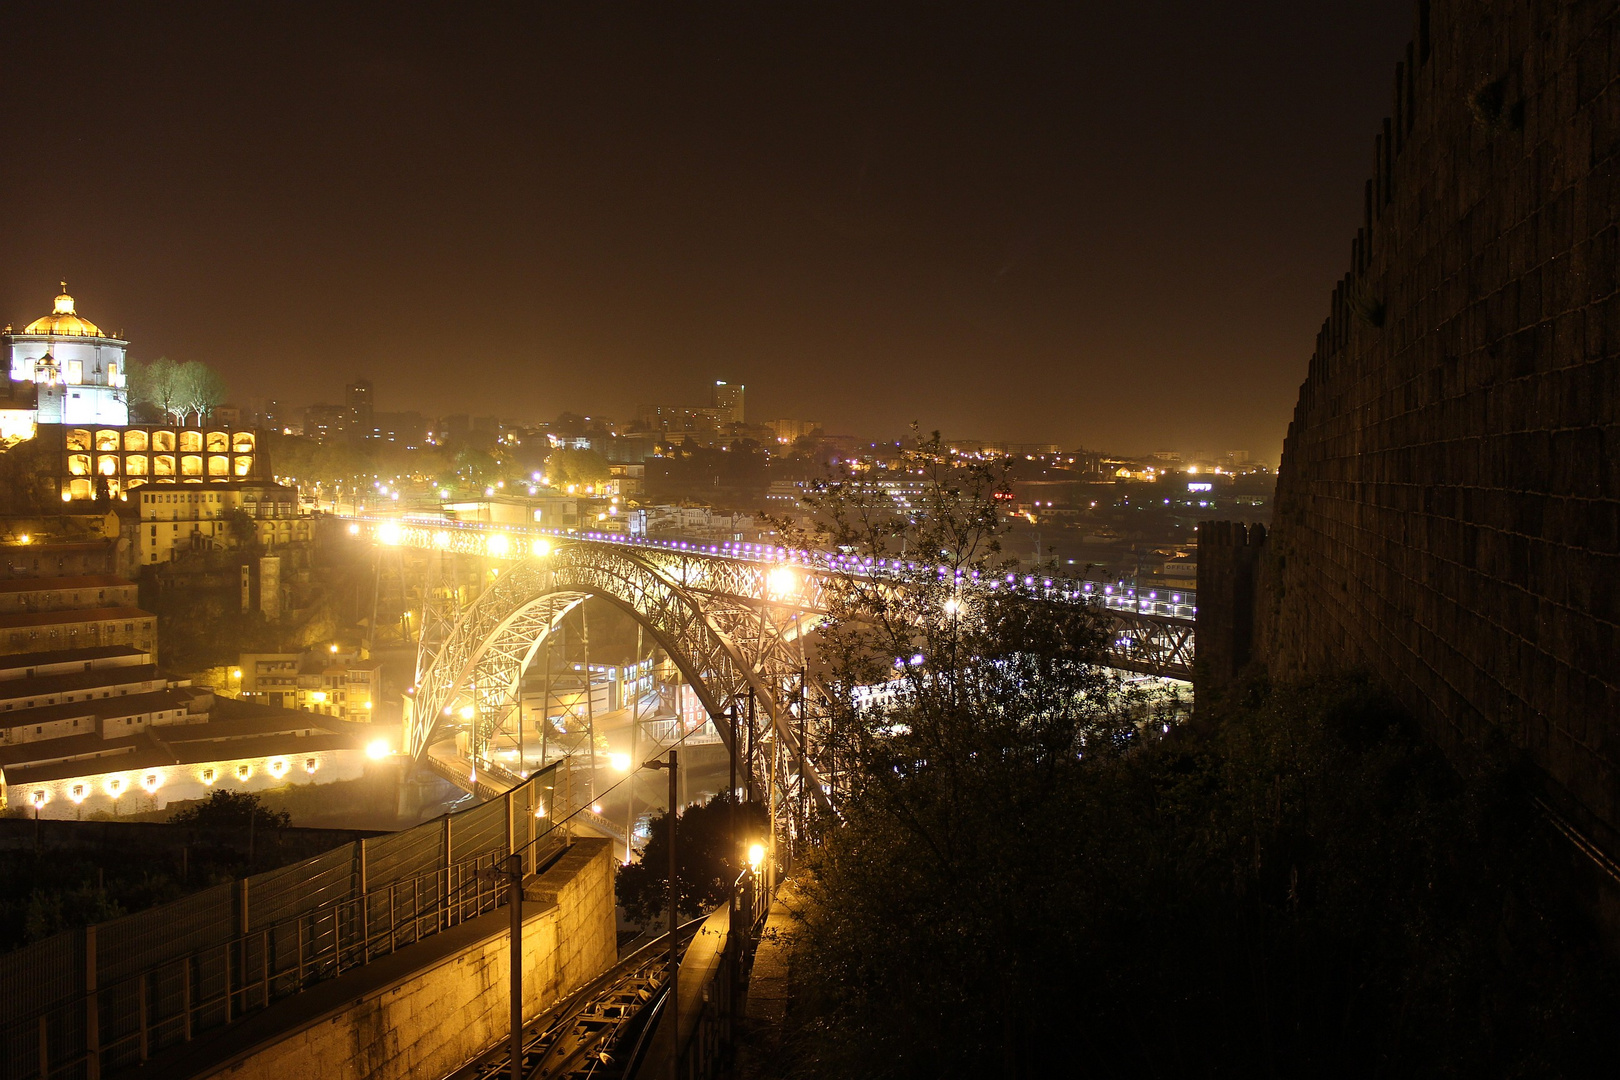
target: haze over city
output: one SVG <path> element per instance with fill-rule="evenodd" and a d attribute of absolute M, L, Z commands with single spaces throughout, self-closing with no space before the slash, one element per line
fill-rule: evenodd
<path fill-rule="evenodd" d="M 12 3 L 0 5 L 0 237 L 0 1080 L 967 1080 L 1075 1077 L 1596 1077 L 1620 1070 L 1620 0 L 1423 0 L 968 4 L 873 0 L 802 3 Z"/>
<path fill-rule="evenodd" d="M 564 410 L 628 418 L 640 402 L 682 399 L 715 377 L 748 383 L 755 415 L 818 416 L 829 432 L 892 439 L 914 419 L 958 437 L 1050 442 L 1120 452 L 1245 450 L 1274 462 L 1326 296 L 1347 254 L 1390 62 L 1412 30 L 1406 0 L 1332 9 L 1275 1 L 1242 5 L 1027 6 L 992 13 L 917 4 L 623 8 L 492 5 L 466 10 L 329 5 L 316 10 L 194 4 L 118 8 L 6 5 L 0 31 L 10 41 L 73 39 L 68 70 L 52 50 L 18 50 L 0 72 L 14 125 L 38 150 L 10 155 L 0 174 L 8 260 L 0 285 L 2 317 L 25 323 L 62 278 L 90 317 L 126 333 L 143 361 L 163 355 L 212 363 L 238 399 L 336 400 L 346 379 L 373 378 L 382 408 L 549 419 Z"/>

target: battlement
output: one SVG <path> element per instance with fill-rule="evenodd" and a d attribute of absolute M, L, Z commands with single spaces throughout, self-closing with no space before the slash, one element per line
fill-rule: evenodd
<path fill-rule="evenodd" d="M 1620 843 L 1620 680 L 1613 663 L 1620 635 L 1620 457 L 1613 388 L 1620 383 L 1620 297 L 1616 293 L 1620 210 L 1620 6 L 1592 0 L 1423 0 L 1416 7 L 1414 40 L 1396 68 L 1392 114 L 1375 135 L 1361 224 L 1350 246 L 1350 269 L 1333 289 L 1285 443 L 1271 532 L 1259 541 L 1212 527 L 1200 543 L 1199 645 L 1211 687 L 1242 662 L 1242 624 L 1252 611 L 1252 657 L 1278 676 L 1316 675 L 1353 666 L 1374 673 L 1453 754 L 1489 747 L 1520 752 L 1544 774 L 1547 796 L 1612 852 Z M 1244 592 L 1247 560 L 1257 548 L 1250 599 Z"/>

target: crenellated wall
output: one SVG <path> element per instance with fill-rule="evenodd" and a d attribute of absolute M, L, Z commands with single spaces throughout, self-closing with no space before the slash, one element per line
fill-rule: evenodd
<path fill-rule="evenodd" d="M 1613 0 L 1436 0 L 1418 4 L 1414 39 L 1396 70 L 1393 109 L 1374 138 L 1374 167 L 1345 277 L 1335 287 L 1285 443 L 1273 524 L 1252 597 L 1256 655 L 1274 675 L 1295 676 L 1357 666 L 1377 674 L 1451 752 L 1464 757 L 1479 747 L 1515 746 L 1544 773 L 1552 800 L 1611 853 L 1620 851 L 1620 432 L 1620 302 L 1616 296 L 1617 214 L 1620 204 L 1620 5 Z M 1200 582 L 1199 650 L 1236 621 L 1208 598 Z M 1199 566 L 1231 560 L 1213 544 Z"/>
<path fill-rule="evenodd" d="M 1253 659 L 1256 572 L 1267 545 L 1267 531 L 1264 525 L 1227 522 L 1208 522 L 1200 527 L 1197 584 L 1197 645 L 1196 678 L 1200 689 L 1224 685 L 1236 677 Z"/>

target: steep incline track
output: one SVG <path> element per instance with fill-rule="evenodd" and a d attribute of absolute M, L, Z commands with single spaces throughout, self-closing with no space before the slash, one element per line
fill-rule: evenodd
<path fill-rule="evenodd" d="M 526 1080 L 564 1080 L 568 1078 L 609 1080 L 622 1074 L 622 1066 L 654 1006 L 661 999 L 667 983 L 668 939 L 666 934 L 645 945 L 535 1018 L 525 1029 L 522 1074 Z M 511 1075 L 507 1045 L 504 1041 L 448 1075 L 444 1080 L 500 1080 Z M 683 949 L 704 923 L 701 917 L 681 926 L 676 933 Z"/>

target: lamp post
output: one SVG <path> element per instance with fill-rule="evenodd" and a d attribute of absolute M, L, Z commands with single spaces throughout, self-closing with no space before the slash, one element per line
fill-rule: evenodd
<path fill-rule="evenodd" d="M 523 1080 L 522 1056 L 523 1004 L 522 906 L 523 894 L 523 856 L 515 852 L 506 859 L 509 879 L 510 933 L 510 1080 Z"/>
<path fill-rule="evenodd" d="M 678 893 L 678 875 L 676 854 L 677 782 L 678 750 L 670 749 L 667 762 L 652 760 L 646 763 L 647 768 L 668 770 L 668 810 L 667 815 L 669 831 L 668 874 L 668 974 L 669 1012 L 672 1035 L 671 1080 L 679 1078 L 680 1046 L 678 956 L 676 936 Z"/>

